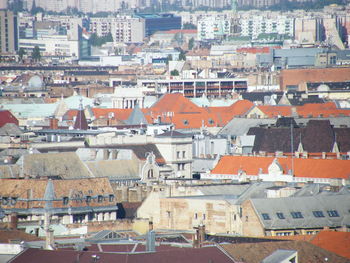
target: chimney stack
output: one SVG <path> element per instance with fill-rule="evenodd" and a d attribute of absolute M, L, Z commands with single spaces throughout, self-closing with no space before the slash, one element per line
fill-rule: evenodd
<path fill-rule="evenodd" d="M 17 229 L 18 222 L 18 218 L 17 213 L 14 213 L 14 212 L 10 214 L 10 220 L 8 224 L 8 228 L 13 230 Z"/>
<path fill-rule="evenodd" d="M 58 129 L 58 119 L 57 119 L 54 117 L 50 117 L 49 121 L 50 119 L 50 129 Z"/>

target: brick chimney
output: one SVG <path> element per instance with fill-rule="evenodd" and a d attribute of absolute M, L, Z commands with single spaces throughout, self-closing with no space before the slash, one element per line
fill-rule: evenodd
<path fill-rule="evenodd" d="M 17 229 L 18 222 L 18 218 L 17 213 L 14 213 L 14 212 L 10 214 L 10 219 L 8 223 L 8 228 L 13 230 L 16 229 Z"/>
<path fill-rule="evenodd" d="M 50 129 L 58 129 L 58 119 L 57 119 L 54 117 L 50 117 Z"/>

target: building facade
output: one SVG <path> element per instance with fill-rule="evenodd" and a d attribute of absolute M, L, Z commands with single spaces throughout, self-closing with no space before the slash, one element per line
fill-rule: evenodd
<path fill-rule="evenodd" d="M 18 30 L 18 24 L 17 15 L 10 11 L 4 10 L 0 10 L 0 53 L 16 53 L 17 50 L 18 52 L 18 39 L 19 35 Z"/>

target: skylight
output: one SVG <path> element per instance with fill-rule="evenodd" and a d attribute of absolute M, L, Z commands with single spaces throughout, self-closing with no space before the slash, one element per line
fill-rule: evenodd
<path fill-rule="evenodd" d="M 279 219 L 285 219 L 285 217 L 283 213 L 281 212 L 277 212 L 276 214 Z"/>
<path fill-rule="evenodd" d="M 313 211 L 313 215 L 318 218 L 323 217 L 324 217 L 324 215 L 322 211 Z"/>
<path fill-rule="evenodd" d="M 327 211 L 327 212 L 330 218 L 331 217 L 339 217 L 339 215 L 337 211 L 335 210 L 331 210 Z"/>
<path fill-rule="evenodd" d="M 262 213 L 262 216 L 264 220 L 269 220 L 272 219 L 268 216 L 270 215 L 266 213 Z"/>
<path fill-rule="evenodd" d="M 303 216 L 301 212 L 291 212 L 292 217 L 296 219 L 303 218 Z"/>

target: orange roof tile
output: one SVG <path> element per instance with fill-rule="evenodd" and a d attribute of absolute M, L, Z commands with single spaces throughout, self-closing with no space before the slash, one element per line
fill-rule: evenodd
<path fill-rule="evenodd" d="M 92 110 L 94 115 L 96 119 L 101 118 L 109 118 L 110 114 L 113 113 L 114 115 L 115 116 L 111 119 L 123 120 L 127 120 L 129 116 L 132 111 L 132 109 L 125 109 L 107 108 L 109 109 L 101 108 L 93 108 Z"/>
<path fill-rule="evenodd" d="M 150 109 L 151 111 L 155 113 L 172 112 L 199 112 L 201 111 L 200 107 L 199 107 L 188 99 L 184 97 L 181 93 L 174 93 L 170 94 L 166 94 L 161 97 Z"/>
<path fill-rule="evenodd" d="M 294 164 L 294 173 L 295 177 L 325 178 L 335 178 L 350 179 L 350 160 L 328 159 L 314 159 L 294 158 L 293 162 Z M 268 173 L 268 168 L 274 159 L 274 157 L 246 156 L 223 156 L 215 167 L 211 172 L 211 174 L 238 174 L 239 169 L 245 171 L 247 175 L 257 175 L 260 168 L 264 174 Z M 277 158 L 285 174 L 292 169 L 292 158 L 280 157 L 282 158 Z"/>
<path fill-rule="evenodd" d="M 261 105 L 256 107 L 261 110 L 268 118 L 273 118 L 281 116 L 286 116 L 284 117 L 291 116 L 292 112 L 292 107 L 290 106 L 275 106 L 265 105 Z"/>
<path fill-rule="evenodd" d="M 346 258 L 350 259 L 350 232 L 345 232 L 325 231 L 321 231 L 312 239 L 311 243 L 324 249 L 337 254 Z"/>

